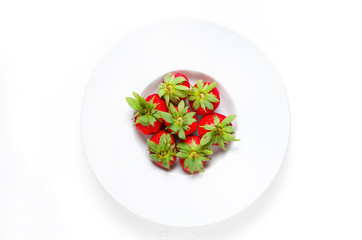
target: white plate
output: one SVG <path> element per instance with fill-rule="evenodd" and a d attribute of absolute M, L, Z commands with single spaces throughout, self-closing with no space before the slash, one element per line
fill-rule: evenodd
<path fill-rule="evenodd" d="M 243 210 L 264 192 L 275 176 L 282 162 L 287 147 L 290 124 L 290 116 L 287 97 L 281 80 L 276 70 L 260 49 L 243 36 L 227 28 L 213 23 L 193 20 L 178 20 L 165 22 L 146 27 L 137 31 L 118 42 L 106 55 L 97 66 L 86 90 L 82 112 L 82 132 L 85 149 L 92 167 L 97 177 L 106 190 L 123 206 L 135 214 L 158 223 L 176 226 L 196 226 L 210 224 L 227 218 Z M 221 94 L 221 103 L 216 112 L 227 114 L 237 113 L 238 117 L 235 121 L 236 136 L 243 141 L 232 143 L 227 152 L 218 152 L 205 169 L 204 173 L 189 175 L 184 172 L 178 162 L 171 171 L 165 171 L 155 166 L 149 158 L 144 137 L 136 131 L 131 120 L 132 111 L 124 99 L 134 92 L 152 93 L 163 74 L 176 70 L 184 70 L 190 77 L 193 82 L 199 78 L 198 72 L 206 74 L 217 81 Z"/>

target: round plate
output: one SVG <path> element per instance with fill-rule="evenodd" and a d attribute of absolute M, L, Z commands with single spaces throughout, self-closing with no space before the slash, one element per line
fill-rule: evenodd
<path fill-rule="evenodd" d="M 87 155 L 96 176 L 107 191 L 123 206 L 135 214 L 158 223 L 176 226 L 197 226 L 209 224 L 225 219 L 243 210 L 260 196 L 272 181 L 281 165 L 287 147 L 290 125 L 290 116 L 287 97 L 281 80 L 276 70 L 261 50 L 245 37 L 225 27 L 208 22 L 192 20 L 177 20 L 152 25 L 139 30 L 119 41 L 105 56 L 97 66 L 90 80 L 84 99 L 82 113 L 82 131 L 84 144 Z M 192 175 L 183 171 L 178 161 L 170 171 L 163 170 L 155 166 L 148 156 L 145 137 L 136 131 L 131 120 L 132 112 L 125 98 L 135 92 L 148 94 L 154 92 L 165 73 L 181 71 L 188 75 L 193 84 L 199 77 L 217 81 L 221 94 L 221 104 L 215 112 L 239 115 L 235 120 L 236 135 L 241 141 L 232 143 L 226 151 L 217 150 L 204 172 Z"/>

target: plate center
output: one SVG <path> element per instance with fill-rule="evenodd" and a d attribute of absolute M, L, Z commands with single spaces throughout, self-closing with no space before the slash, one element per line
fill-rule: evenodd
<path fill-rule="evenodd" d="M 193 177 L 197 178 L 197 175 L 207 174 L 227 156 L 228 151 L 223 150 L 217 146 L 212 146 L 214 153 L 212 156 L 212 161 L 206 162 L 205 167 L 205 172 L 201 173 L 194 174 L 190 174 L 185 171 L 180 164 L 178 159 L 172 166 L 170 170 L 158 168 L 152 161 L 149 156 L 148 151 L 146 151 L 147 147 L 146 139 L 152 136 L 146 136 L 139 132 L 138 130 L 133 131 L 141 144 L 139 143 L 140 151 L 144 151 L 145 159 L 149 159 L 149 163 L 154 165 L 155 174 L 168 174 L 172 176 L 187 177 Z M 171 73 L 180 73 L 186 76 L 189 80 L 191 86 L 195 85 L 197 81 L 201 79 L 208 82 L 217 82 L 217 88 L 220 94 L 220 106 L 213 112 L 222 114 L 226 116 L 236 113 L 235 106 L 231 96 L 230 96 L 226 90 L 218 80 L 204 73 L 198 71 L 190 70 L 176 70 Z M 142 96 L 148 96 L 152 94 L 157 93 L 158 86 L 163 80 L 165 75 L 170 72 L 166 72 L 166 73 L 158 77 L 154 80 L 149 83 L 141 93 Z M 233 124 L 237 133 L 237 119 L 233 120 Z M 199 122 L 203 116 L 196 114 L 197 122 Z M 199 136 L 197 129 L 192 135 L 195 136 Z M 188 101 L 185 101 L 186 105 L 189 106 Z M 176 136 L 176 144 L 179 142 Z M 228 145 L 225 147 L 229 148 L 232 146 Z"/>

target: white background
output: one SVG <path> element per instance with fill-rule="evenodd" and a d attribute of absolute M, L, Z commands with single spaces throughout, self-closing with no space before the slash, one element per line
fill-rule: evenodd
<path fill-rule="evenodd" d="M 2 1 L 0 3 L 0 239 L 242 239 L 362 239 L 362 9 L 362 1 L 263 1 L 225 1 L 221 6 L 219 1 L 57 1 Z M 83 151 L 80 130 L 80 112 L 83 94 L 89 78 L 96 64 L 112 45 L 129 32 L 147 23 L 181 17 L 204 19 L 225 24 L 247 35 L 261 46 L 277 67 L 285 84 L 289 98 L 292 116 L 291 138 L 285 161 L 276 179 L 262 197 L 242 213 L 218 224 L 197 228 L 176 228 L 158 225 L 135 216 L 117 204 L 102 188 L 94 176 Z"/>

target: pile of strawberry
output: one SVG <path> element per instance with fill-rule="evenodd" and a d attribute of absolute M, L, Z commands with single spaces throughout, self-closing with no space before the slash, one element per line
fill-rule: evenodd
<path fill-rule="evenodd" d="M 209 156 L 213 154 L 212 145 L 217 145 L 226 151 L 225 145 L 232 141 L 238 141 L 233 134 L 235 130 L 231 122 L 235 119 L 236 115 L 231 115 L 227 117 L 218 113 L 213 113 L 218 107 L 220 103 L 220 97 L 216 82 L 210 83 L 199 79 L 194 86 L 190 86 L 188 78 L 184 75 L 180 73 L 170 73 L 165 76 L 163 81 L 159 85 L 157 94 L 153 94 L 145 98 L 141 97 L 137 93 L 133 93 L 134 98 L 128 97 L 126 99 L 130 107 L 136 111 L 133 117 L 136 128 L 145 135 L 153 135 L 147 142 L 149 148 L 150 158 L 155 162 L 157 166 L 169 169 L 175 162 L 178 157 L 183 168 L 190 173 L 203 172 L 205 163 L 210 160 Z M 197 123 L 196 114 L 203 115 L 199 123 Z M 199 136 L 191 136 L 197 129 Z M 176 146 L 175 137 L 181 139 Z M 192 110 L 191 112 L 188 105 L 186 106 L 187 100 Z"/>

